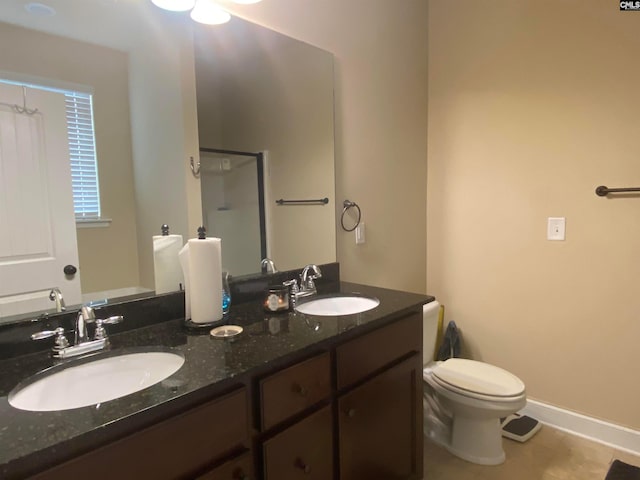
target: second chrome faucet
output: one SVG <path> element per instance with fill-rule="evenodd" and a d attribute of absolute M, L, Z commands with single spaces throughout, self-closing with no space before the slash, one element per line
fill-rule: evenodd
<path fill-rule="evenodd" d="M 315 280 L 322 277 L 321 269 L 315 264 L 310 264 L 305 266 L 299 276 L 300 280 L 299 285 L 297 277 L 282 283 L 290 288 L 291 300 L 294 306 L 298 299 L 317 294 L 317 289 L 315 284 Z"/>

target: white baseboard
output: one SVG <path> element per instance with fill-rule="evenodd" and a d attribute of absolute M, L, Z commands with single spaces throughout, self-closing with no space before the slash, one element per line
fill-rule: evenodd
<path fill-rule="evenodd" d="M 598 442 L 605 445 L 640 456 L 640 431 L 617 425 L 537 401 L 528 399 L 526 407 L 518 413 L 529 416 L 543 423 L 563 431 Z"/>

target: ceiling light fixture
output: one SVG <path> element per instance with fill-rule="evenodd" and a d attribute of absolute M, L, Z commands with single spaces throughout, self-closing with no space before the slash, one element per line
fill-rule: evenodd
<path fill-rule="evenodd" d="M 193 20 L 200 23 L 211 25 L 216 25 L 225 23 L 230 20 L 231 16 L 227 11 L 211 0 L 196 0 L 196 3 L 190 15 Z"/>
<path fill-rule="evenodd" d="M 151 0 L 153 4 L 163 9 L 171 11 L 188 11 L 194 8 L 196 0 Z"/>
<path fill-rule="evenodd" d="M 191 11 L 190 15 L 193 20 L 203 24 L 214 25 L 222 24 L 227 22 L 231 19 L 231 14 L 214 0 L 150 0 L 155 5 L 166 10 L 181 12 L 186 11 Z M 229 0 L 237 4 L 255 4 L 262 0 Z"/>

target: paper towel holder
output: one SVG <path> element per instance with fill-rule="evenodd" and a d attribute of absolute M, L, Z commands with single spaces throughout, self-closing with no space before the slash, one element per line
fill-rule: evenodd
<path fill-rule="evenodd" d="M 199 178 L 200 174 L 201 167 L 201 163 L 199 160 L 196 165 L 196 163 L 193 156 L 190 156 L 190 168 L 195 178 Z"/>

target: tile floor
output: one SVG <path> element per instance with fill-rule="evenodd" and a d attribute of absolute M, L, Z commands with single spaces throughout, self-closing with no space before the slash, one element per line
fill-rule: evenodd
<path fill-rule="evenodd" d="M 457 458 L 444 449 L 425 439 L 424 454 L 424 480 L 604 480 L 610 464 L 615 458 L 640 467 L 640 457 L 605 446 L 543 425 L 540 431 L 527 442 L 521 443 L 506 439 L 503 440 L 507 459 L 504 464 L 497 466 L 486 466 L 476 465 Z"/>

